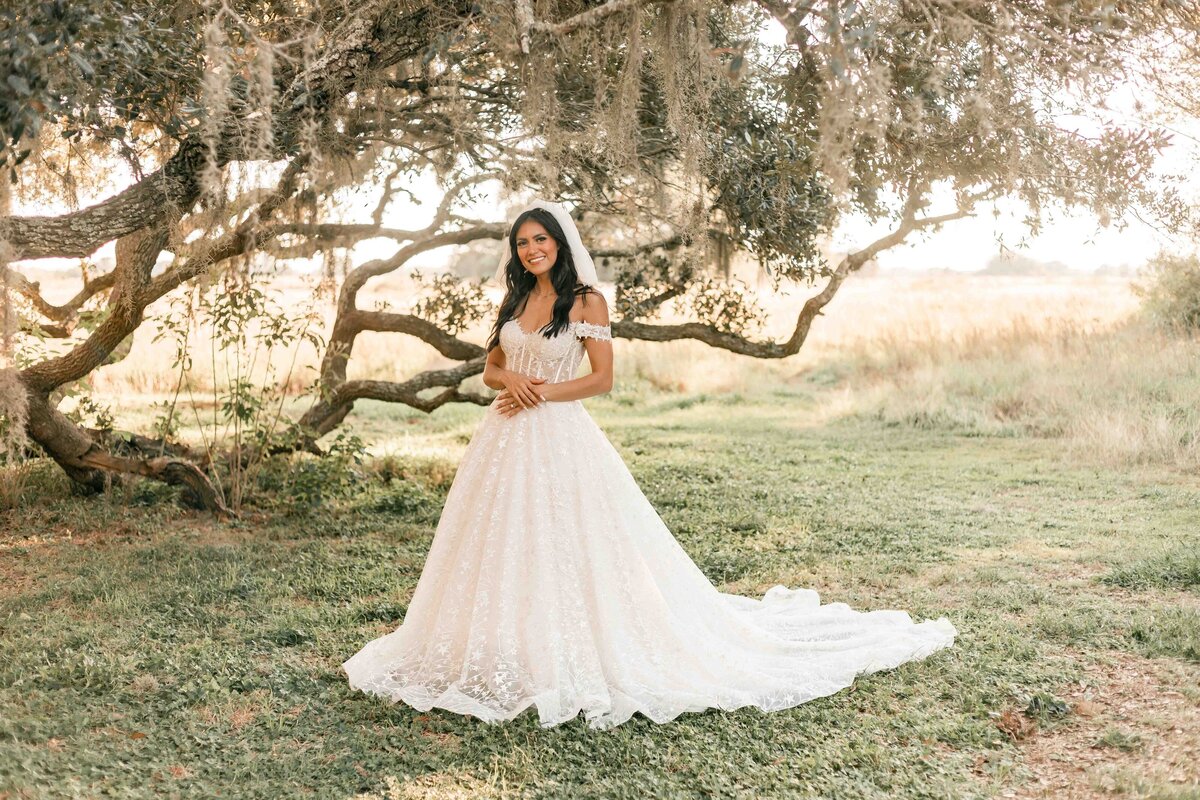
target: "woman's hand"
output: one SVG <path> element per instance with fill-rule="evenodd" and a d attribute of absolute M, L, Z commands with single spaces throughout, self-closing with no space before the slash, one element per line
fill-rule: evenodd
<path fill-rule="evenodd" d="M 504 389 L 499 392 L 495 398 L 495 402 L 498 413 L 505 417 L 511 417 L 523 410 L 523 407 L 516 401 L 508 390 Z"/>
<path fill-rule="evenodd" d="M 499 392 L 494 400 L 498 411 L 502 416 L 511 417 L 523 410 L 523 406 L 515 400 L 512 394 L 509 390 L 505 389 Z"/>
<path fill-rule="evenodd" d="M 539 385 L 545 382 L 543 378 L 527 376 L 522 374 L 505 370 L 499 377 L 504 386 L 502 393 L 507 393 L 509 402 L 515 402 L 519 408 L 531 408 L 543 401 Z"/>

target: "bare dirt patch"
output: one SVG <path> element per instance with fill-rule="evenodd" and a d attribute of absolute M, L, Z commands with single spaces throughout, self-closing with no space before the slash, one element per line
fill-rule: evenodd
<path fill-rule="evenodd" d="M 1184 797 L 1200 791 L 1200 694 L 1187 688 L 1200 686 L 1200 666 L 1168 659 L 1148 659 L 1129 654 L 1113 652 L 1084 666 L 1085 678 L 1064 691 L 1063 697 L 1073 709 L 1068 721 L 1024 738 L 1021 742 L 1025 765 L 1032 776 L 1025 783 L 1001 794 L 1008 798 L 1069 800 L 1103 797 Z"/>

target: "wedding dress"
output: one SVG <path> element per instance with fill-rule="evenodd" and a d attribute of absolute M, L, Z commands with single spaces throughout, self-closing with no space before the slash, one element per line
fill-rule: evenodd
<path fill-rule="evenodd" d="M 627 721 L 636 711 L 661 724 L 685 712 L 753 706 L 768 712 L 788 708 L 847 688 L 856 676 L 897 666 L 951 645 L 957 631 L 946 618 L 916 624 L 904 610 L 857 612 L 841 602 L 821 605 L 816 591 L 775 585 L 760 599 L 719 592 L 671 535 L 616 451 L 579 401 L 548 401 L 507 418 L 489 406 L 465 452 L 449 492 L 418 584 L 400 628 L 368 643 L 343 664 L 351 687 L 426 711 L 435 707 L 493 722 L 512 719 L 532 704 L 544 728 L 570 720 L 582 711 L 590 728 L 608 728 Z M 555 382 L 573 379 L 584 353 L 582 337 L 611 339 L 610 327 L 576 321 L 554 338 L 527 332 L 513 319 L 500 332 L 508 369 Z"/>

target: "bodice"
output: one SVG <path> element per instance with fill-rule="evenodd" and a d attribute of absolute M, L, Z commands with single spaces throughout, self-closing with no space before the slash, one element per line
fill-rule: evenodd
<path fill-rule="evenodd" d="M 500 345 L 505 355 L 507 369 L 531 376 L 543 378 L 552 384 L 572 379 L 576 373 L 585 351 L 581 340 L 586 337 L 611 341 L 611 326 L 578 321 L 569 322 L 567 327 L 554 337 L 546 337 L 539 331 L 529 333 L 523 330 L 516 319 L 510 319 L 500 330 Z"/>

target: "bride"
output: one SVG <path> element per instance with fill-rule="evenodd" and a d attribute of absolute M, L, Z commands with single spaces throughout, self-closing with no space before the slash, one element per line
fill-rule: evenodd
<path fill-rule="evenodd" d="M 351 687 L 426 711 L 435 706 L 490 722 L 512 719 L 532 704 L 544 728 L 573 719 L 582 711 L 590 728 L 608 728 L 626 722 L 636 711 L 661 724 L 685 712 L 753 706 L 768 712 L 787 708 L 845 689 L 856 676 L 897 666 L 951 645 L 957 631 L 946 618 L 918 623 L 897 609 L 857 612 L 841 602 L 821 605 L 816 591 L 775 585 L 760 599 L 719 592 L 681 548 L 640 489 L 621 458 L 579 400 L 611 389 L 613 353 L 606 301 L 597 291 L 595 267 L 568 213 L 558 204 L 538 202 L 515 218 L 499 271 L 507 290 L 489 341 L 484 383 L 500 392 L 483 416 L 458 468 L 402 626 L 370 642 L 342 664 Z M 592 372 L 574 377 L 586 351 Z"/>

